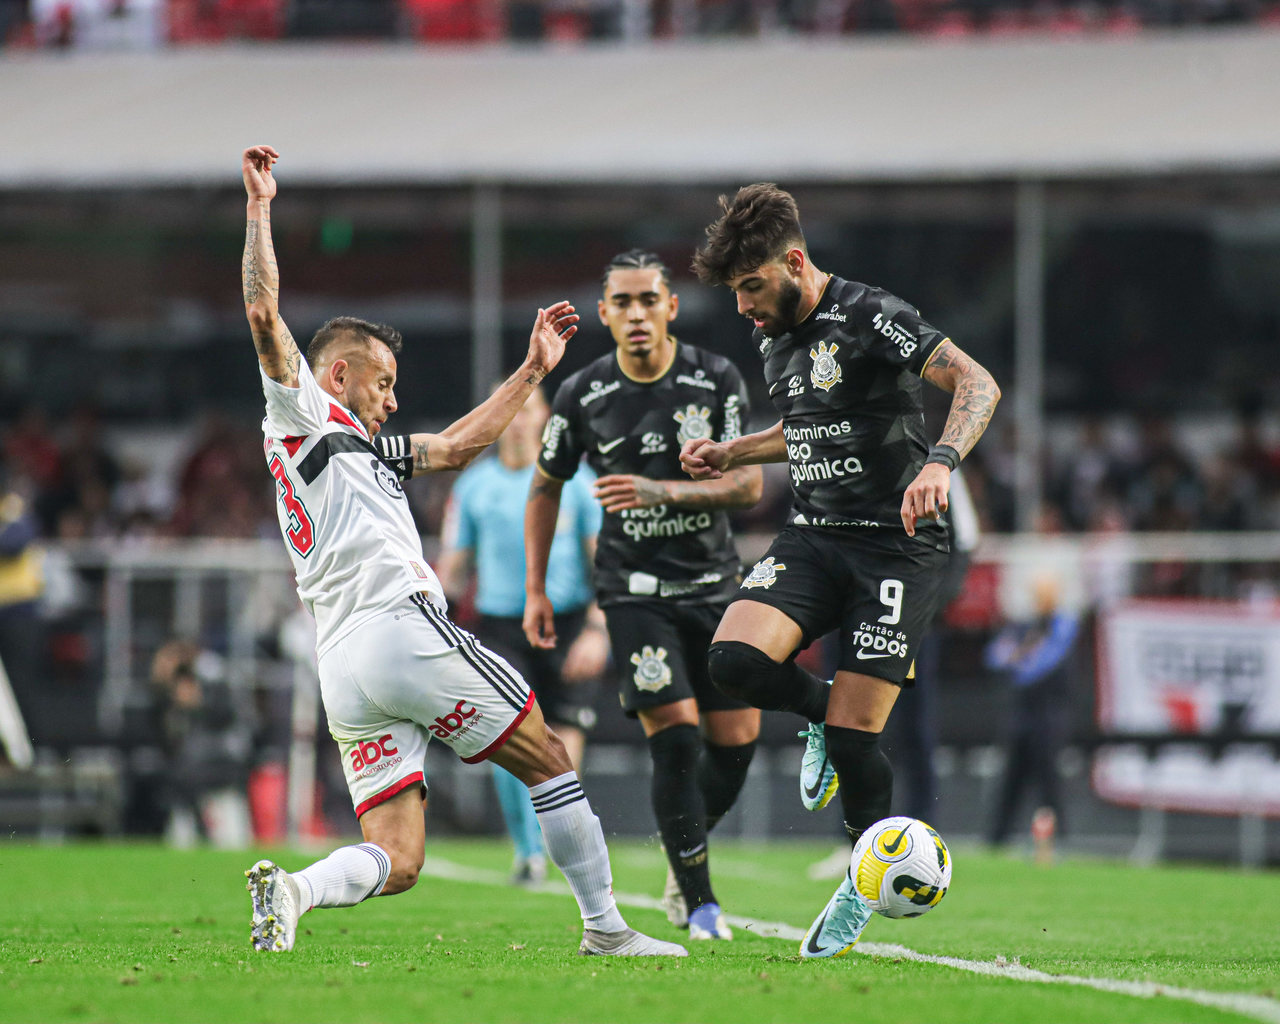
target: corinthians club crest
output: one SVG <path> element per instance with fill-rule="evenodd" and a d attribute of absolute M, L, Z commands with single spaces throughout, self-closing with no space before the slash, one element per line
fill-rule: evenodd
<path fill-rule="evenodd" d="M 649 692 L 656 692 L 671 684 L 672 680 L 671 669 L 666 661 L 668 653 L 664 647 L 655 648 L 645 644 L 639 653 L 631 653 L 630 662 L 637 667 L 632 677 L 638 690 Z"/>
<path fill-rule="evenodd" d="M 761 561 L 756 563 L 749 575 L 745 578 L 741 586 L 747 589 L 761 588 L 768 589 L 777 581 L 777 573 L 786 570 L 785 564 L 775 562 L 774 556 L 769 556 Z"/>
<path fill-rule="evenodd" d="M 819 342 L 816 348 L 811 349 L 809 354 L 814 363 L 811 372 L 811 381 L 815 387 L 824 391 L 828 391 L 842 380 L 842 369 L 834 359 L 839 346 L 834 342 L 828 347 L 825 342 Z"/>
<path fill-rule="evenodd" d="M 695 404 L 689 404 L 684 411 L 677 410 L 673 417 L 679 425 L 677 440 L 682 445 L 689 440 L 707 438 L 713 436 L 710 421 L 711 409 L 705 406 L 701 407 Z"/>

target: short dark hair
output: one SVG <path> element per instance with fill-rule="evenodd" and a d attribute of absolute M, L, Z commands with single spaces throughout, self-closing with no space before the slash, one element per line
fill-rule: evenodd
<path fill-rule="evenodd" d="M 633 248 L 627 251 L 614 256 L 606 265 L 602 277 L 602 286 L 607 287 L 609 274 L 614 270 L 651 269 L 660 271 L 662 281 L 669 289 L 671 284 L 669 269 L 657 254 L 637 248 Z"/>
<path fill-rule="evenodd" d="M 731 200 L 726 194 L 718 197 L 722 215 L 705 229 L 707 244 L 695 253 L 691 268 L 704 284 L 721 284 L 738 275 L 755 269 L 783 255 L 791 248 L 806 248 L 794 196 L 772 183 L 759 183 L 740 188 Z"/>
<path fill-rule="evenodd" d="M 377 340 L 383 342 L 393 354 L 400 354 L 403 342 L 400 332 L 388 325 L 349 316 L 339 316 L 326 321 L 315 334 L 309 344 L 306 355 L 308 365 L 316 366 L 330 346 L 340 342 Z"/>

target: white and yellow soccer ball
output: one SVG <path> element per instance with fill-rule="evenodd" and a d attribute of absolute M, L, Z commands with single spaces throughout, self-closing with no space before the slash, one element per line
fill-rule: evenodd
<path fill-rule="evenodd" d="M 850 871 L 856 888 L 875 912 L 890 918 L 919 917 L 939 904 L 950 886 L 952 874 L 952 859 L 947 846 L 937 831 L 919 819 L 899 816 L 880 820 L 866 829 L 854 847 Z"/>

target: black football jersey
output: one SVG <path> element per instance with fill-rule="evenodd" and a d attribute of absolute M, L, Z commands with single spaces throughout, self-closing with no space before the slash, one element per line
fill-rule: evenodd
<path fill-rule="evenodd" d="M 948 338 L 923 319 L 915 308 L 885 290 L 832 276 L 815 310 L 802 322 L 780 337 L 767 337 L 758 328 L 753 337 L 762 355 L 769 395 L 782 420 L 794 500 L 789 519 L 798 525 L 902 529 L 900 514 L 903 492 L 923 466 L 928 451 L 923 412 L 921 373 L 931 354 Z M 918 523 L 917 535 L 931 544 L 945 546 L 945 532 L 937 522 Z"/>
<path fill-rule="evenodd" d="M 569 377 L 556 391 L 538 462 L 539 469 L 554 479 L 569 480 L 584 456 L 596 475 L 637 474 L 653 479 L 685 479 L 678 457 L 684 441 L 704 437 L 726 440 L 739 436 L 749 415 L 744 378 L 730 360 L 678 341 L 674 363 L 660 379 L 638 383 L 624 374 L 613 350 Z M 740 564 L 725 511 L 660 506 L 605 514 L 597 545 L 595 584 L 601 604 L 655 596 L 694 604 L 720 600 L 737 586 Z"/>

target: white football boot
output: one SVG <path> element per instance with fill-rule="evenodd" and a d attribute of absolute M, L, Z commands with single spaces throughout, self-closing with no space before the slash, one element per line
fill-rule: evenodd
<path fill-rule="evenodd" d="M 666 914 L 669 921 L 674 927 L 682 929 L 689 927 L 689 916 L 686 902 L 673 870 L 668 863 L 668 869 L 666 881 L 661 901 L 661 905 Z"/>
<path fill-rule="evenodd" d="M 695 909 L 688 917 L 689 940 L 731 940 L 734 934 L 726 922 L 719 906 L 714 903 L 707 903 Z"/>
<path fill-rule="evenodd" d="M 688 951 L 681 945 L 652 938 L 628 927 L 621 931 L 608 933 L 586 929 L 579 950 L 579 956 L 657 956 L 688 957 Z"/>
<path fill-rule="evenodd" d="M 251 942 L 254 950 L 276 952 L 290 951 L 294 945 L 298 920 L 300 916 L 300 900 L 297 882 L 284 870 L 268 860 L 261 860 L 245 873 L 248 881 L 246 886 L 251 895 L 252 913 Z"/>

